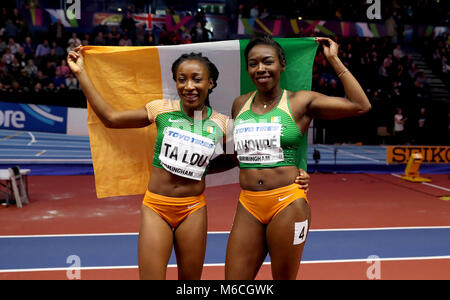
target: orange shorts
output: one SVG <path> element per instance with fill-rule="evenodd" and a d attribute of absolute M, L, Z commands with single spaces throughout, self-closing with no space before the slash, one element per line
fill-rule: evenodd
<path fill-rule="evenodd" d="M 147 190 L 144 197 L 143 204 L 151 209 L 157 213 L 174 229 L 185 219 L 191 214 L 202 207 L 206 206 L 206 202 L 204 194 L 196 196 L 184 197 L 169 197 L 156 194 L 151 192 Z"/>
<path fill-rule="evenodd" d="M 276 215 L 282 210 L 296 200 L 302 198 L 304 198 L 309 205 L 304 189 L 299 188 L 299 185 L 295 184 L 267 191 L 254 191 L 242 190 L 240 196 L 239 201 L 254 217 L 264 224 L 268 224 L 272 219 Z"/>

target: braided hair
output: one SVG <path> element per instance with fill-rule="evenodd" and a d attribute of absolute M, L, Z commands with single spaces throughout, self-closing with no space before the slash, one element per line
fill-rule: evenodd
<path fill-rule="evenodd" d="M 178 68 L 180 64 L 186 61 L 196 60 L 201 62 L 205 65 L 208 70 L 209 74 L 209 78 L 213 80 L 213 87 L 208 91 L 208 95 L 205 101 L 205 105 L 210 107 L 209 95 L 212 91 L 217 85 L 217 81 L 219 74 L 217 67 L 207 57 L 202 55 L 202 53 L 196 53 L 192 52 L 188 54 L 183 54 L 173 63 L 171 68 L 174 81 L 176 81 L 176 77 Z"/>

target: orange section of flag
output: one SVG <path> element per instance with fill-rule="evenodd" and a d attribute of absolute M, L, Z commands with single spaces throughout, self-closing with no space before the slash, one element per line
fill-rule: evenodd
<path fill-rule="evenodd" d="M 88 126 L 95 178 L 96 189 L 98 198 L 126 195 L 144 194 L 150 177 L 151 167 L 153 156 L 153 147 L 156 136 L 156 126 L 152 125 L 145 128 L 131 129 L 107 129 L 88 105 Z M 85 60 L 85 67 L 96 89 L 109 104 L 116 110 L 141 109 L 147 103 L 153 100 L 162 98 L 162 86 L 160 65 L 157 47 L 96 47 L 88 46 L 83 48 L 83 52 Z"/>

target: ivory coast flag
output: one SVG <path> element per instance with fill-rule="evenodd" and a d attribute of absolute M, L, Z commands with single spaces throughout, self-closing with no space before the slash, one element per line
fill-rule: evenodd
<path fill-rule="evenodd" d="M 218 85 L 210 96 L 211 107 L 222 114 L 230 115 L 233 101 L 239 95 L 256 90 L 246 71 L 244 49 L 250 40 L 231 40 L 227 41 L 169 46 L 141 47 L 107 47 L 87 46 L 83 48 L 86 69 L 97 90 L 110 105 L 117 110 L 125 110 L 142 108 L 150 101 L 158 99 L 178 99 L 171 70 L 172 63 L 183 53 L 200 52 L 214 63 L 219 71 Z M 153 157 L 153 146 L 156 135 L 155 125 L 137 129 L 107 129 L 88 105 L 88 124 L 97 195 L 99 198 L 115 196 L 141 194 L 145 193 L 150 176 Z M 314 38 L 298 38 L 288 39 L 280 38 L 276 40 L 281 44 L 286 54 L 287 67 L 281 78 L 281 87 L 293 91 L 311 90 L 312 68 L 317 46 Z"/>

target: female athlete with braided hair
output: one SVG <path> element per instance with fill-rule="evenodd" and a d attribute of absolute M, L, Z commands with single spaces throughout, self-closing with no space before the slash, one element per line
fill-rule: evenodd
<path fill-rule="evenodd" d="M 197 53 L 183 54 L 172 65 L 173 77 L 180 100 L 154 100 L 139 110 L 116 111 L 100 96 L 83 66 L 82 47 L 68 53 L 68 62 L 91 106 L 104 125 L 110 128 L 139 128 L 155 123 L 157 127 L 157 135 L 151 176 L 141 210 L 141 225 L 139 234 L 138 249 L 139 274 L 141 279 L 165 279 L 168 262 L 173 248 L 176 254 L 179 279 L 200 279 L 205 256 L 207 229 L 207 216 L 206 203 L 204 195 L 207 166 L 217 144 L 223 140 L 229 117 L 218 113 L 209 107 L 209 95 L 217 84 L 219 72 L 214 64 L 208 58 Z M 176 136 L 185 135 L 199 142 L 194 145 L 182 144 Z M 299 181 L 306 185 L 310 177 L 303 171 Z M 194 121 L 202 122 L 201 133 L 195 130 Z M 179 152 L 186 155 L 175 155 L 175 149 Z M 198 115 L 200 120 L 193 120 Z"/>

